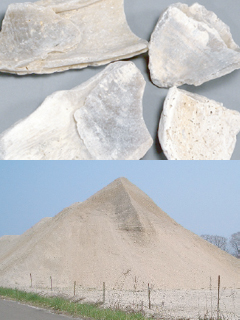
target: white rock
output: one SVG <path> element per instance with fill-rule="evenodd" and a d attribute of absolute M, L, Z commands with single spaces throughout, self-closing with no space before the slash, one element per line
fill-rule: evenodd
<path fill-rule="evenodd" d="M 76 68 L 83 68 L 89 65 L 99 65 L 106 64 L 112 61 L 134 56 L 148 50 L 148 45 L 147 41 L 140 39 L 132 33 L 127 23 L 123 6 L 123 0 L 73 0 L 69 1 L 57 0 L 43 0 L 34 3 L 14 4 L 10 5 L 3 21 L 2 31 L 0 34 L 0 71 L 14 73 L 21 75 L 32 73 L 51 73 Z"/>
<path fill-rule="evenodd" d="M 233 40 L 228 26 L 219 19 L 213 12 L 207 11 L 205 7 L 196 3 L 189 7 L 185 4 L 177 3 L 170 6 L 162 15 L 159 20 L 151 37 L 149 48 L 149 67 L 153 83 L 160 87 L 164 87 L 179 86 L 183 84 L 200 85 L 205 82 L 225 75 L 240 67 L 240 48 Z"/>
<path fill-rule="evenodd" d="M 2 133 L 0 137 L 0 159 L 9 160 L 87 160 L 91 158 L 79 136 L 73 116 L 75 110 L 79 108 L 88 94 L 94 86 L 96 79 L 92 79 L 73 90 L 56 92 L 46 98 L 40 107 L 28 117 L 15 124 L 8 130 Z"/>
<path fill-rule="evenodd" d="M 0 34 L 0 61 L 4 62 L 6 67 L 11 69 L 27 66 L 32 62 L 41 59 L 45 59 L 51 53 L 62 52 L 71 50 L 76 47 L 81 40 L 81 31 L 70 21 L 62 19 L 60 16 L 56 15 L 52 9 L 41 7 L 31 3 L 9 5 L 2 27 L 2 31 Z"/>
<path fill-rule="evenodd" d="M 78 131 L 85 145 L 93 157 L 100 160 L 106 159 L 111 160 L 136 160 L 142 157 L 152 145 L 152 139 L 144 123 L 142 112 L 142 100 L 145 84 L 144 78 L 133 63 L 122 62 L 117 64 L 112 64 L 108 69 L 95 88 L 91 92 L 86 99 L 84 106 L 75 112 L 75 117 L 78 127 Z"/>
<path fill-rule="evenodd" d="M 236 136 L 240 130 L 240 113 L 236 111 L 227 109 L 220 103 L 202 96 L 172 87 L 169 91 L 165 101 L 160 121 L 158 134 L 160 143 L 164 153 L 169 160 L 229 160 L 233 152 L 236 142 Z"/>
<path fill-rule="evenodd" d="M 69 1 L 63 0 L 41 0 L 34 3 L 38 4 L 37 5 L 49 7 L 51 8 L 57 13 L 70 10 L 75 10 L 85 6 L 87 6 L 102 0 L 67 0 Z"/>
<path fill-rule="evenodd" d="M 100 73 L 81 85 L 69 91 L 59 91 L 48 97 L 38 109 L 27 118 L 16 124 L 0 136 L 0 158 L 7 160 L 72 160 L 111 159 L 140 159 L 152 145 L 152 139 L 147 130 L 142 117 L 142 106 L 141 102 L 145 83 L 140 72 L 132 62 L 116 62 L 108 66 Z M 96 121 L 93 128 L 89 128 L 87 121 L 91 122 Z M 81 108 L 86 117 L 81 117 Z M 78 129 L 74 117 L 74 112 L 78 123 Z M 103 139 L 100 143 L 98 139 Z"/>

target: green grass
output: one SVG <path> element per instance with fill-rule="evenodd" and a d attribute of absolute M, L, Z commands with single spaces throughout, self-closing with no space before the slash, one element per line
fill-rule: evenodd
<path fill-rule="evenodd" d="M 57 297 L 44 297 L 37 294 L 20 291 L 16 289 L 12 289 L 4 288 L 0 287 L 0 296 L 10 298 L 21 302 L 28 303 L 35 306 L 51 309 L 57 312 L 74 316 L 74 317 L 81 316 L 99 320 L 147 320 L 142 314 L 138 313 L 128 313 L 120 310 L 104 309 L 96 305 L 88 304 L 82 304 L 71 302 L 65 299 Z"/>

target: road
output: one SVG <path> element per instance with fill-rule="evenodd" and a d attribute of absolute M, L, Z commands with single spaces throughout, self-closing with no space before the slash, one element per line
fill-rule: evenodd
<path fill-rule="evenodd" d="M 65 316 L 53 314 L 46 310 L 28 306 L 27 305 L 23 305 L 17 302 L 13 301 L 4 300 L 0 299 L 0 320 L 68 320 L 73 319 L 73 318 Z"/>

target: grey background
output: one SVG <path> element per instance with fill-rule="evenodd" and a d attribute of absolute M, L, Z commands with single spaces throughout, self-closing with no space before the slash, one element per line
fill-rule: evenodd
<path fill-rule="evenodd" d="M 90 67 L 80 70 L 74 70 L 48 75 L 38 75 L 18 76 L 0 73 L 0 134 L 16 122 L 32 113 L 43 101 L 47 96 L 56 91 L 70 89 L 80 84 L 105 68 L 105 66 L 99 67 Z M 155 86 L 151 83 L 147 66 L 148 60 L 148 53 L 131 59 L 143 73 L 146 81 L 146 87 L 143 100 L 143 104 L 144 118 L 147 126 L 154 140 L 154 144 L 143 159 L 150 160 L 166 159 L 161 150 L 157 137 L 157 130 L 164 99 L 167 93 L 167 89 L 162 89 Z M 161 12 L 174 2 L 169 0 L 125 0 L 125 11 L 128 22 L 133 32 L 138 36 L 148 41 Z M 206 96 L 207 97 L 223 103 L 225 107 L 240 111 L 240 106 L 239 102 L 240 96 L 240 70 L 237 70 L 232 73 L 221 78 L 205 83 L 199 87 L 189 86 L 182 86 L 183 89 Z M 218 16 L 222 20 L 230 27 L 235 43 L 240 44 L 240 4 L 239 0 L 199 0 L 198 2 L 203 5 L 209 10 L 214 11 Z M 0 21 L 2 20 L 6 11 L 8 5 L 14 1 L 10 0 L 1 0 L 0 5 Z M 238 140 L 232 159 L 240 159 L 240 142 Z M 184 2 L 190 5 L 196 1 L 185 0 Z M 28 1 L 17 1 L 20 2 L 30 2 Z"/>

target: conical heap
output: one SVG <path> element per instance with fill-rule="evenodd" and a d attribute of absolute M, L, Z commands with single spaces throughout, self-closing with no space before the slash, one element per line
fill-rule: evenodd
<path fill-rule="evenodd" d="M 235 258 L 182 227 L 161 210 L 148 196 L 125 178 L 119 178 L 82 203 L 77 203 L 65 209 L 53 218 L 45 219 L 16 239 L 12 237 L 8 239 L 10 243 L 4 250 L 0 250 L 0 286 L 6 286 L 23 288 L 29 286 L 29 274 L 31 273 L 34 287 L 43 288 L 49 287 L 49 276 L 54 280 L 54 286 L 58 288 L 71 288 L 74 281 L 85 288 L 101 288 L 104 281 L 109 288 L 133 289 L 137 285 L 137 289 L 141 290 L 150 282 L 155 288 L 174 289 L 178 288 L 193 289 L 208 288 L 210 277 L 215 278 L 220 274 L 223 287 L 238 287 L 240 283 L 239 261 Z M 4 239 L 0 240 L 0 247 L 7 243 Z"/>

